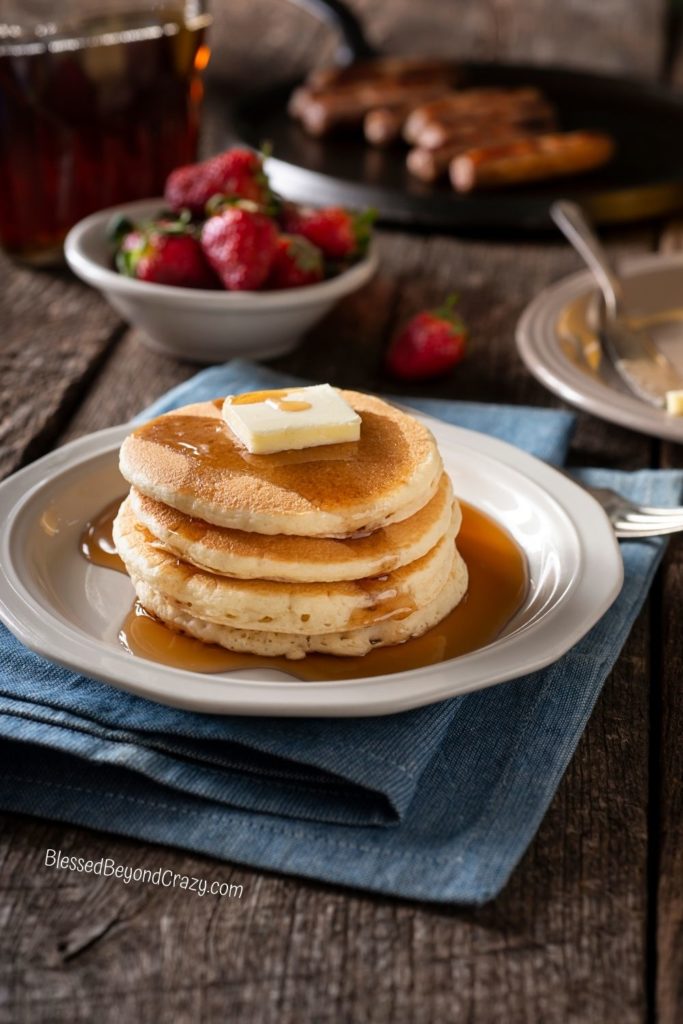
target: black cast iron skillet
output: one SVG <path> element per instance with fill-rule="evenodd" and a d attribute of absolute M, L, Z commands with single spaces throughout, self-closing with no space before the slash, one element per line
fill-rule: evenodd
<path fill-rule="evenodd" d="M 286 113 L 287 98 L 298 82 L 288 82 L 242 99 L 233 112 L 233 128 L 240 140 L 257 147 L 267 140 L 274 150 L 268 168 L 275 189 L 293 200 L 317 204 L 338 203 L 355 207 L 375 206 L 382 220 L 420 226 L 456 229 L 485 228 L 534 229 L 551 227 L 548 209 L 553 200 L 562 197 L 578 201 L 596 223 L 632 221 L 664 214 L 683 208 L 683 98 L 665 87 L 648 82 L 524 64 L 457 62 L 463 85 L 537 86 L 556 104 L 561 129 L 601 129 L 615 136 L 618 153 L 609 165 L 590 174 L 521 187 L 463 195 L 456 194 L 446 182 L 428 186 L 412 178 L 405 169 L 405 148 L 400 145 L 384 151 L 367 145 L 360 133 L 349 131 L 320 140 L 309 137 Z M 358 21 L 340 0 L 293 0 L 334 26 L 341 38 L 337 59 L 343 64 L 374 55 Z"/>

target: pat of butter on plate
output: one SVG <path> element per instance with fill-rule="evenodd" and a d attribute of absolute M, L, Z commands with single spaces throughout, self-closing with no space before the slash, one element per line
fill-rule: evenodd
<path fill-rule="evenodd" d="M 224 421 L 249 452 L 255 454 L 270 454 L 288 450 L 298 450 L 310 447 L 358 441 L 360 437 L 361 418 L 335 388 L 327 384 L 306 387 L 274 389 L 227 397 L 221 409 Z"/>
<path fill-rule="evenodd" d="M 666 410 L 670 415 L 683 416 L 683 390 L 671 390 L 666 392 Z"/>

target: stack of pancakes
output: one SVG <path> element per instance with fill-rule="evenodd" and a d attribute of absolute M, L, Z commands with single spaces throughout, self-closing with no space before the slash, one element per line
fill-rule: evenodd
<path fill-rule="evenodd" d="M 457 605 L 467 589 L 467 569 L 454 544 L 462 517 L 431 432 L 412 417 L 371 396 L 349 391 L 340 392 L 362 418 L 360 441 L 254 456 L 241 445 L 221 416 L 222 400 L 187 406 L 141 426 L 125 439 L 120 454 L 120 470 L 132 487 L 114 522 L 114 541 L 144 608 L 175 629 L 234 651 L 299 659 L 310 652 L 358 656 L 380 646 L 397 644 L 428 631 Z"/>

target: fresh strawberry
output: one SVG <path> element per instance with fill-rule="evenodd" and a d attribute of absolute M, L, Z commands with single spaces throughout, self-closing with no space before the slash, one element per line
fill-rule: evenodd
<path fill-rule="evenodd" d="M 115 259 L 116 266 L 120 273 L 147 282 L 193 288 L 216 288 L 218 284 L 217 278 L 208 264 L 198 240 L 192 230 L 184 224 L 164 220 L 139 226 L 122 237 Z"/>
<path fill-rule="evenodd" d="M 321 250 L 301 236 L 283 234 L 279 236 L 267 283 L 268 288 L 277 289 L 298 287 L 315 283 L 323 279 L 324 273 L 324 264 Z"/>
<path fill-rule="evenodd" d="M 462 360 L 465 353 L 467 330 L 462 320 L 453 310 L 458 297 L 451 294 L 440 308 L 418 313 L 394 336 L 387 352 L 386 367 L 393 376 L 406 380 L 416 380 L 430 378 L 446 372 Z"/>
<path fill-rule="evenodd" d="M 201 231 L 201 244 L 207 259 L 218 275 L 227 290 L 256 290 L 264 284 L 271 268 L 277 245 L 278 232 L 273 220 L 245 204 L 229 206 L 206 221 Z"/>
<path fill-rule="evenodd" d="M 203 162 L 179 167 L 168 176 L 165 188 L 165 201 L 175 210 L 189 209 L 194 215 L 202 215 L 206 202 L 215 195 L 247 199 L 266 206 L 270 201 L 270 191 L 260 155 L 248 149 L 236 148 L 215 156 Z"/>
<path fill-rule="evenodd" d="M 367 250 L 376 213 L 370 209 L 358 215 L 340 207 L 330 207 L 317 210 L 308 208 L 297 207 L 293 204 L 285 204 L 281 214 L 281 219 L 285 232 L 303 236 L 319 248 L 331 260 L 347 260 L 361 257 Z"/>

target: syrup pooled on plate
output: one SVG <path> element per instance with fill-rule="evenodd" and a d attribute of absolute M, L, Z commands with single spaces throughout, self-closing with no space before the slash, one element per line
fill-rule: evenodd
<path fill-rule="evenodd" d="M 520 608 L 524 600 L 528 584 L 527 567 L 523 552 L 506 530 L 489 516 L 465 502 L 461 502 L 463 519 L 457 539 L 458 548 L 469 569 L 469 584 L 467 594 L 453 612 L 421 637 L 394 646 L 379 648 L 362 657 L 347 657 L 313 654 L 299 660 L 234 653 L 216 645 L 207 644 L 171 629 L 136 603 L 126 617 L 120 632 L 121 643 L 130 653 L 146 659 L 189 671 L 215 673 L 254 668 L 276 669 L 305 681 L 327 681 L 375 676 L 425 667 L 463 655 L 491 643 Z M 121 498 L 108 506 L 84 531 L 81 538 L 81 551 L 93 564 L 121 570 L 123 565 L 113 549 L 111 527 L 120 503 Z M 386 595 L 386 614 L 402 617 L 413 609 L 398 607 L 396 595 Z M 364 582 L 369 586 L 382 586 L 381 576 Z"/>
<path fill-rule="evenodd" d="M 126 570 L 125 565 L 117 553 L 112 534 L 113 523 L 120 506 L 124 499 L 125 495 L 108 504 L 97 517 L 87 524 L 81 535 L 79 545 L 81 552 L 88 561 L 95 565 L 116 570 L 125 574 Z"/>
<path fill-rule="evenodd" d="M 568 361 L 585 373 L 600 380 L 603 365 L 602 346 L 598 333 L 591 323 L 591 295 L 581 295 L 567 303 L 558 316 L 555 327 L 556 334 L 561 351 Z M 625 318 L 626 324 L 633 331 L 654 334 L 655 345 L 663 340 L 657 333 L 664 328 L 674 328 L 677 342 L 679 334 L 683 327 L 683 307 L 662 309 L 655 313 L 636 316 L 630 315 Z"/>

